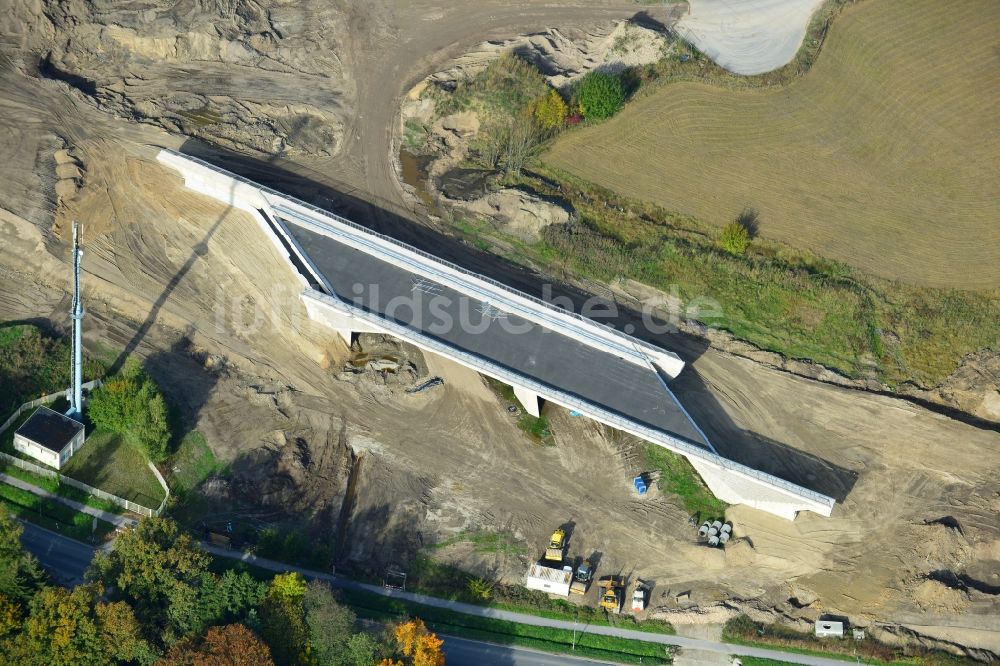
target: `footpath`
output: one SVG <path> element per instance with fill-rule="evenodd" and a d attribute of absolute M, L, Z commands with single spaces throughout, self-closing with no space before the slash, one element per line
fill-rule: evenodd
<path fill-rule="evenodd" d="M 249 553 L 224 549 L 201 542 L 201 547 L 215 556 L 243 561 L 258 567 L 279 573 L 291 571 L 297 572 L 307 578 L 324 580 L 334 587 L 362 591 L 453 611 L 468 615 L 504 620 L 528 625 L 577 631 L 673 646 L 694 650 L 740 656 L 751 656 L 807 666 L 844 666 L 845 660 L 807 655 L 756 647 L 709 641 L 701 639 L 631 630 L 612 626 L 582 624 L 460 602 L 353 581 L 330 573 L 315 571 L 259 557 Z"/>
<path fill-rule="evenodd" d="M 134 520 L 118 514 L 91 507 L 77 501 L 61 496 L 17 478 L 0 472 L 0 482 L 4 483 L 39 496 L 65 505 L 77 511 L 107 522 L 119 527 L 127 527 L 136 524 Z"/>

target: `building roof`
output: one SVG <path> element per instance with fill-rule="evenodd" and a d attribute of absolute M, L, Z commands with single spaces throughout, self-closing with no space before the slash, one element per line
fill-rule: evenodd
<path fill-rule="evenodd" d="M 48 408 L 43 406 L 37 409 L 15 433 L 53 452 L 60 453 L 84 427 L 82 423 Z"/>

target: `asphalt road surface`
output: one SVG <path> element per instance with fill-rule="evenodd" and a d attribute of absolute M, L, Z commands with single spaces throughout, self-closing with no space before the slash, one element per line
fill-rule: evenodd
<path fill-rule="evenodd" d="M 467 352 L 622 416 L 634 422 L 685 440 L 696 447 L 708 449 L 704 437 L 652 368 L 639 365 L 560 332 L 500 309 L 414 272 L 403 266 L 348 246 L 333 237 L 315 231 L 286 216 L 280 216 L 291 235 L 328 282 L 336 297 L 435 339 L 455 349 Z"/>
<path fill-rule="evenodd" d="M 83 577 L 97 549 L 90 545 L 82 543 L 31 523 L 22 521 L 23 529 L 21 540 L 24 548 L 33 554 L 56 581 L 64 586 L 73 586 L 83 581 Z"/>

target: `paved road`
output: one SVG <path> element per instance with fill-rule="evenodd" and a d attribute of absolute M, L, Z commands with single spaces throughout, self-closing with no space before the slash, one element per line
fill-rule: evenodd
<path fill-rule="evenodd" d="M 415 593 L 392 590 L 339 577 L 332 574 L 314 571 L 235 551 L 229 551 L 206 544 L 201 544 L 208 552 L 220 556 L 243 561 L 275 572 L 296 571 L 306 577 L 325 580 L 335 587 L 364 591 L 384 596 L 398 598 L 430 606 L 448 609 L 464 614 L 505 620 L 530 625 L 571 630 L 575 628 L 594 634 L 613 636 L 708 652 L 765 658 L 810 666 L 845 666 L 843 660 L 804 655 L 762 648 L 743 646 L 672 635 L 651 633 L 599 625 L 576 625 L 572 622 L 552 619 L 431 597 Z"/>
<path fill-rule="evenodd" d="M 82 503 L 60 496 L 15 477 L 0 472 L 0 482 L 10 485 L 34 494 L 63 504 L 79 512 L 84 513 L 118 526 L 127 526 L 135 523 L 134 521 L 123 516 L 88 506 Z"/>
<path fill-rule="evenodd" d="M 94 546 L 83 543 L 22 520 L 23 530 L 21 540 L 25 549 L 33 554 L 56 581 L 67 586 L 73 586 L 83 581 L 83 576 L 97 550 Z"/>
<path fill-rule="evenodd" d="M 202 543 L 203 548 L 214 555 L 243 561 L 261 568 L 277 572 L 296 571 L 306 577 L 324 580 L 336 587 L 365 591 L 384 596 L 399 598 L 426 605 L 448 609 L 465 614 L 506 620 L 530 625 L 573 630 L 574 623 L 440 599 L 416 593 L 396 591 L 274 561 L 237 551 L 230 551 Z M 29 523 L 24 523 L 22 542 L 60 582 L 69 585 L 79 582 L 96 551 L 94 547 L 74 540 Z M 608 635 L 715 653 L 762 657 L 807 666 L 844 666 L 845 661 L 753 647 L 734 645 L 678 636 L 649 633 L 598 625 L 575 625 L 577 629 L 595 634 Z M 551 666 L 595 663 L 577 658 L 554 656 L 518 648 L 511 648 L 450 637 L 449 641 L 462 644 L 450 650 L 454 655 L 451 665 L 489 663 L 514 666 Z M 475 656 L 475 645 L 479 645 L 480 657 Z"/>

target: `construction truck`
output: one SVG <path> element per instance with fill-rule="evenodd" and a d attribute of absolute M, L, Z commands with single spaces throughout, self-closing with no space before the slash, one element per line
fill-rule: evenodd
<path fill-rule="evenodd" d="M 557 563 L 562 561 L 564 552 L 566 535 L 564 530 L 560 528 L 554 531 L 551 536 L 549 545 L 545 552 L 544 560 Z"/>
<path fill-rule="evenodd" d="M 590 560 L 585 560 L 576 570 L 570 590 L 572 594 L 585 594 L 591 581 L 593 573 L 593 568 Z"/>
<path fill-rule="evenodd" d="M 600 599 L 600 607 L 611 613 L 620 614 L 622 605 L 624 589 L 624 582 L 621 577 L 612 576 L 599 580 L 598 584 L 602 591 Z"/>

